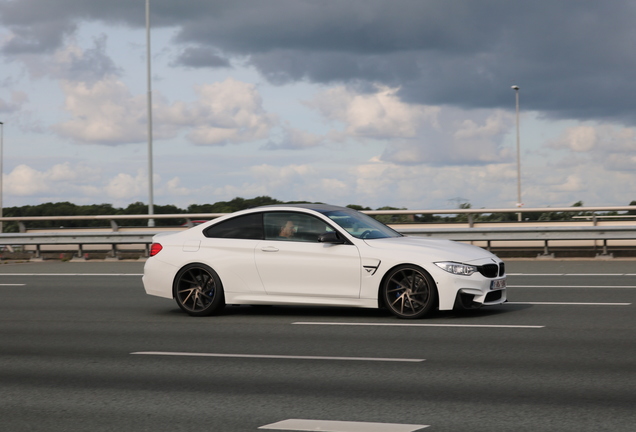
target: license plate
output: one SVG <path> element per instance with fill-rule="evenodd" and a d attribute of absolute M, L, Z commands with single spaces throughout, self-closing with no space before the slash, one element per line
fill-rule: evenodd
<path fill-rule="evenodd" d="M 493 280 L 491 282 L 490 290 L 498 290 L 505 289 L 506 287 L 506 280 L 504 277 L 503 279 L 499 279 Z"/>

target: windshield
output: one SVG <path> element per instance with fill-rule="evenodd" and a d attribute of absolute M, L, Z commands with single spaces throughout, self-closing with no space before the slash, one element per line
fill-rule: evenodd
<path fill-rule="evenodd" d="M 360 239 L 374 239 L 394 237 L 401 237 L 402 235 L 375 219 L 365 214 L 353 210 L 349 211 L 343 210 L 329 211 L 324 213 L 327 217 L 344 229 L 351 235 Z"/>

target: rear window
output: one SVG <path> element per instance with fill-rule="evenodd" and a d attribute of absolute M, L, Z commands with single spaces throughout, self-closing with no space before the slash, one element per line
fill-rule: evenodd
<path fill-rule="evenodd" d="M 262 213 L 256 213 L 236 217 L 213 225 L 209 227 L 204 231 L 204 236 L 212 238 L 223 238 L 246 239 L 254 239 L 258 240 L 263 239 L 263 222 Z"/>

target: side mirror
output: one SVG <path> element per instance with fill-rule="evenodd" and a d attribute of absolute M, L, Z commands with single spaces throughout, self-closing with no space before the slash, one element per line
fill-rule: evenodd
<path fill-rule="evenodd" d="M 343 239 L 334 231 L 330 231 L 322 234 L 318 237 L 318 241 L 321 243 L 338 244 L 344 244 L 347 242 Z"/>

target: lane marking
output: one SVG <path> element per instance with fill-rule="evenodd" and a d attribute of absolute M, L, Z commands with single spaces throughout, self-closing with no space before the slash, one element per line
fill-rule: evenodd
<path fill-rule="evenodd" d="M 413 327 L 446 327 L 477 328 L 515 328 L 534 329 L 543 328 L 546 326 L 518 325 L 495 325 L 463 324 L 426 324 L 416 323 L 412 324 L 392 323 L 357 323 L 335 322 L 293 322 L 292 325 L 322 325 L 345 326 L 390 326 Z"/>
<path fill-rule="evenodd" d="M 27 284 L 0 284 L 0 286 L 24 286 Z"/>
<path fill-rule="evenodd" d="M 602 306 L 628 306 L 633 303 L 595 303 L 573 302 L 508 302 L 505 304 L 521 304 L 544 305 L 581 305 Z"/>
<path fill-rule="evenodd" d="M 133 276 L 137 276 L 141 277 L 144 274 L 135 274 L 113 273 L 0 273 L 0 277 L 3 276 L 48 276 L 46 277 L 55 276 L 66 276 L 64 277 L 73 276 Z"/>
<path fill-rule="evenodd" d="M 302 431 L 339 432 L 414 432 L 430 426 L 428 425 L 404 424 L 381 423 L 340 421 L 316 420 L 294 419 L 286 420 L 266 425 L 260 427 L 257 429 L 274 429 L 279 430 Z"/>
<path fill-rule="evenodd" d="M 397 362 L 422 362 L 426 359 L 392 358 L 358 357 L 343 357 L 321 356 L 300 356 L 278 355 L 239 354 L 202 353 L 148 351 L 146 352 L 133 352 L 129 354 L 134 355 L 168 356 L 214 357 L 231 358 L 246 358 L 269 359 L 283 359 L 306 360 L 334 360 L 357 361 Z"/>
<path fill-rule="evenodd" d="M 595 289 L 632 289 L 636 288 L 636 286 L 624 285 L 578 285 L 574 286 L 558 285 L 508 285 L 507 288 L 575 288 L 586 289 L 590 288 Z"/>

